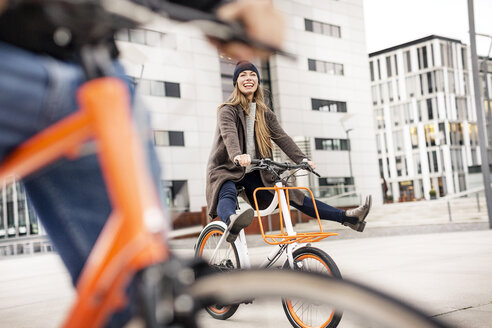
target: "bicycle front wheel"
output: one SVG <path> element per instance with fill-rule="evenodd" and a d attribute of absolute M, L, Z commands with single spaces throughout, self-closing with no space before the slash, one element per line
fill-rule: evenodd
<path fill-rule="evenodd" d="M 339 323 L 343 313 L 325 304 L 313 303 L 309 303 L 302 299 L 282 299 L 283 308 L 288 319 L 292 326 L 298 328 L 312 327 L 335 328 Z M 294 268 L 296 270 L 317 273 L 340 279 L 342 278 L 339 270 L 332 258 L 321 249 L 310 247 L 300 247 L 293 252 Z M 284 265 L 284 269 L 291 268 L 287 260 Z"/>
<path fill-rule="evenodd" d="M 221 246 L 217 249 L 219 242 L 224 233 L 225 230 L 222 225 L 215 223 L 211 223 L 205 227 L 199 237 L 195 250 L 195 257 L 200 257 L 211 265 L 215 269 L 218 271 L 227 271 L 241 268 L 237 249 L 234 243 L 230 243 L 224 240 Z M 214 304 L 206 308 L 206 311 L 214 318 L 220 320 L 227 320 L 238 310 L 239 304 L 231 305 Z M 215 256 L 212 259 L 213 253 L 217 248 Z"/>

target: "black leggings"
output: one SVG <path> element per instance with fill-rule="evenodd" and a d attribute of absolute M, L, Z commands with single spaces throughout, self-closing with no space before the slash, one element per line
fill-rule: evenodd
<path fill-rule="evenodd" d="M 227 181 L 222 185 L 219 193 L 219 197 L 217 211 L 219 218 L 225 223 L 230 216 L 235 213 L 237 201 L 236 187 L 245 187 L 245 192 L 251 204 L 254 204 L 253 199 L 253 193 L 256 188 L 263 187 L 259 171 L 254 171 L 245 175 L 243 179 L 238 182 Z M 316 204 L 320 218 L 321 219 L 342 222 L 343 210 L 338 209 L 331 206 L 320 201 L 316 200 Z M 291 203 L 292 206 L 309 216 L 316 218 L 316 213 L 311 198 L 305 196 L 301 206 Z M 270 203 L 273 199 L 273 194 L 267 190 L 257 191 L 257 198 Z"/>

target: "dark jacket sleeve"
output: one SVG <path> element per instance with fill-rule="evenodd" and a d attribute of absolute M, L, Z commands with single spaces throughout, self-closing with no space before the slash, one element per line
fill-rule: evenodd
<path fill-rule="evenodd" d="M 230 160 L 233 161 L 236 156 L 243 153 L 240 147 L 238 134 L 237 127 L 237 116 L 236 109 L 228 106 L 224 106 L 218 110 L 217 118 L 219 130 L 222 138 L 226 147 Z"/>
<path fill-rule="evenodd" d="M 307 157 L 292 139 L 290 136 L 288 136 L 279 123 L 275 113 L 270 110 L 268 110 L 265 114 L 269 129 L 271 134 L 271 138 L 281 149 L 285 154 L 297 164 Z"/>

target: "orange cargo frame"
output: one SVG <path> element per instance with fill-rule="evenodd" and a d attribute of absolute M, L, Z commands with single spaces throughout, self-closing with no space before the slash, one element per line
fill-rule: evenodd
<path fill-rule="evenodd" d="M 275 186 L 271 187 L 262 187 L 255 189 L 253 196 L 262 237 L 266 243 L 273 245 L 299 243 L 309 243 L 318 242 L 328 237 L 338 235 L 338 233 L 332 233 L 323 231 L 319 215 L 314 196 L 311 190 L 305 187 L 282 187 Z M 307 190 L 311 196 L 316 214 L 320 231 L 318 232 L 313 232 L 297 233 L 294 235 L 289 235 L 284 231 L 283 222 L 284 222 L 283 215 L 283 209 L 280 201 L 278 204 L 279 208 L 280 230 L 280 234 L 265 234 L 262 222 L 256 194 L 262 190 L 274 190 L 279 200 L 280 200 L 280 193 L 285 192 L 287 204 L 290 204 L 288 190 Z M 286 211 L 290 210 L 288 207 Z"/>

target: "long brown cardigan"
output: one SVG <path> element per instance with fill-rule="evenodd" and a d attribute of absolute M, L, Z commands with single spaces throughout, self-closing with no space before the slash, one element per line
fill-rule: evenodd
<path fill-rule="evenodd" d="M 232 160 L 238 155 L 247 153 L 246 146 L 246 126 L 245 111 L 240 108 L 226 105 L 218 110 L 217 119 L 217 126 L 213 144 L 207 167 L 206 195 L 208 208 L 208 213 L 212 219 L 217 216 L 217 208 L 219 192 L 222 185 L 229 180 L 235 182 L 239 181 L 245 176 L 245 167 L 236 166 Z M 306 156 L 289 136 L 285 132 L 280 125 L 275 115 L 271 110 L 267 110 L 265 117 L 272 139 L 284 152 L 288 156 L 296 163 L 300 163 Z M 304 194 L 298 190 L 293 190 L 289 192 L 289 199 L 296 204 L 303 205 Z M 260 171 L 262 181 L 265 186 L 273 186 L 274 178 L 272 174 L 264 171 Z M 269 205 L 268 202 L 258 200 L 260 208 L 264 208 Z M 255 140 L 257 158 L 260 158 L 256 141 L 256 137 Z"/>

